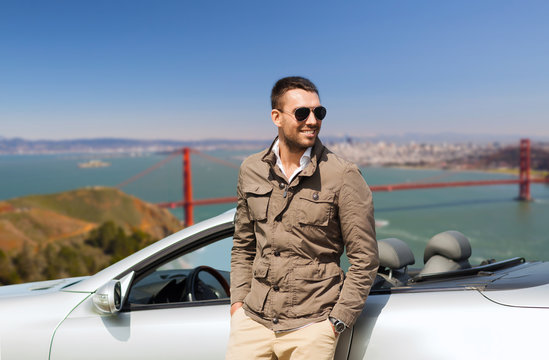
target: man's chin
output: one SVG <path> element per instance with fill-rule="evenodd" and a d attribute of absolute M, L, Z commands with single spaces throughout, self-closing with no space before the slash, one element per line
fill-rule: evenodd
<path fill-rule="evenodd" d="M 290 151 L 303 151 L 310 147 L 314 145 L 316 141 L 318 136 L 316 134 L 313 138 L 303 137 L 293 138 L 295 139 L 286 138 L 285 141 L 286 145 L 292 150 Z"/>
<path fill-rule="evenodd" d="M 317 139 L 317 138 L 316 134 L 313 138 L 310 138 L 308 137 L 304 139 L 300 142 L 302 146 L 306 148 L 311 147 L 314 145 Z"/>

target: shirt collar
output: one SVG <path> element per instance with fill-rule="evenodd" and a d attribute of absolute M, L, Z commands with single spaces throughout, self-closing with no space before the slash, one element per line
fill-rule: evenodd
<path fill-rule="evenodd" d="M 300 159 L 300 167 L 290 176 L 286 173 L 283 167 L 280 157 L 279 139 L 276 140 L 272 147 L 272 151 L 276 157 L 276 163 L 290 182 L 295 176 L 299 172 L 305 168 L 311 161 L 311 157 L 312 147 L 308 147 L 303 154 Z"/>
<path fill-rule="evenodd" d="M 300 159 L 300 166 L 306 165 L 309 161 L 310 163 L 311 157 L 312 147 L 308 147 Z M 277 163 L 281 161 L 280 156 L 279 139 L 276 139 L 275 143 L 273 145 L 272 150 L 275 155 L 277 159 Z"/>

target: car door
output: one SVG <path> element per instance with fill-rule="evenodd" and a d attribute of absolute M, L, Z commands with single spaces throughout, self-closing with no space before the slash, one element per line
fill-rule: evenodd
<path fill-rule="evenodd" d="M 52 344 L 50 358 L 55 360 L 68 359 L 223 359 L 228 338 L 230 317 L 229 312 L 230 303 L 228 287 L 230 264 L 230 251 L 232 244 L 232 237 L 225 237 L 181 254 L 167 254 L 136 274 L 129 288 L 126 302 L 122 311 L 114 314 L 100 315 L 94 307 L 91 296 L 86 300 L 61 323 L 56 332 Z M 189 285 L 190 278 L 195 279 L 193 285 Z"/>

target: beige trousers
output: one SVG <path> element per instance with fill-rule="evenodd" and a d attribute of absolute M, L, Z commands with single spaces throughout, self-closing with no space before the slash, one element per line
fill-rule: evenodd
<path fill-rule="evenodd" d="M 239 308 L 231 318 L 231 325 L 229 341 L 225 360 L 259 359 L 302 360 L 332 360 L 334 355 L 337 343 L 337 338 L 333 331 L 331 323 L 327 320 L 309 325 L 294 331 L 276 333 L 251 319 L 246 315 L 243 309 Z"/>

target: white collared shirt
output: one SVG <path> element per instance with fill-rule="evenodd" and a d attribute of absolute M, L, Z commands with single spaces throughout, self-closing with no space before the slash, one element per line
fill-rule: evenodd
<path fill-rule="evenodd" d="M 312 147 L 308 147 L 300 159 L 300 165 L 293 173 L 289 178 L 288 175 L 285 171 L 280 158 L 279 140 L 277 139 L 273 146 L 272 150 L 276 156 L 277 160 L 276 163 L 288 180 L 289 185 L 293 179 L 310 163 L 311 159 L 311 155 Z"/>

